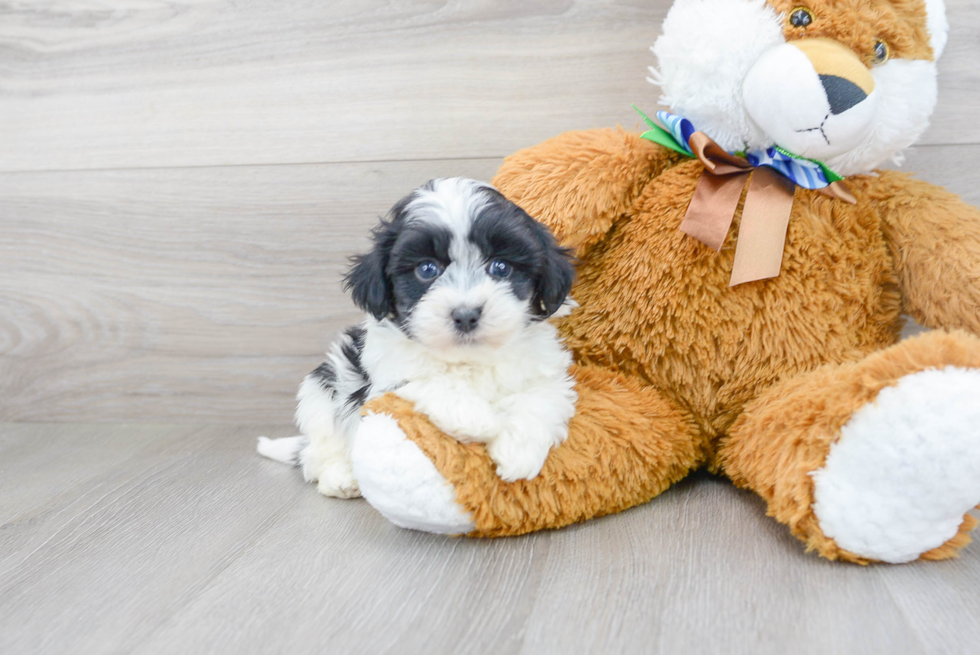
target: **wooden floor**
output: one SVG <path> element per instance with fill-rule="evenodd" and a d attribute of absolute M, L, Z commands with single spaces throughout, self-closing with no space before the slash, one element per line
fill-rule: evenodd
<path fill-rule="evenodd" d="M 287 426 L 43 424 L 0 424 L 0 654 L 9 655 L 52 653 L 331 653 L 524 653 L 769 654 L 804 653 L 977 653 L 980 629 L 980 544 L 972 545 L 958 561 L 867 567 L 830 563 L 805 553 L 785 529 L 765 517 L 763 502 L 719 479 L 697 475 L 641 508 L 559 531 L 493 541 L 442 537 L 394 528 L 362 500 L 325 499 L 302 482 L 297 471 L 255 456 L 252 438 L 260 431 L 276 437 L 290 433 Z"/>

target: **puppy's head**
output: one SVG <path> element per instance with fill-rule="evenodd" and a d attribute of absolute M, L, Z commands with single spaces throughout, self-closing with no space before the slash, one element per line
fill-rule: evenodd
<path fill-rule="evenodd" d="M 548 230 L 488 184 L 462 178 L 433 180 L 397 203 L 373 233 L 373 250 L 356 258 L 344 282 L 356 304 L 379 320 L 390 319 L 410 337 L 435 350 L 470 345 L 502 346 L 520 333 L 530 322 L 547 318 L 562 306 L 575 278 L 569 251 L 559 247 Z"/>

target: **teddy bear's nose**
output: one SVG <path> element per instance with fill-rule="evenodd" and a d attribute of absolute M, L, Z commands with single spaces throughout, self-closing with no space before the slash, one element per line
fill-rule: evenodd
<path fill-rule="evenodd" d="M 838 115 L 866 100 L 875 88 L 874 79 L 868 69 L 851 50 L 838 42 L 827 38 L 808 38 L 790 42 L 806 56 L 818 76 L 826 94 L 832 114 Z"/>
<path fill-rule="evenodd" d="M 839 115 L 867 99 L 868 94 L 855 83 L 845 78 L 835 75 L 826 75 L 822 74 L 818 76 L 826 93 L 832 114 Z"/>

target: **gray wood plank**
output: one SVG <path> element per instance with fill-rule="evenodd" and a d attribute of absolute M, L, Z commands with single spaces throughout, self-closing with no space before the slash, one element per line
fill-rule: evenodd
<path fill-rule="evenodd" d="M 538 593 L 522 653 L 559 652 L 608 652 L 655 653 L 925 653 L 904 615 L 890 599 L 882 581 L 865 569 L 832 564 L 806 554 L 785 528 L 766 517 L 763 502 L 750 493 L 736 491 L 726 480 L 696 475 L 650 503 L 604 524 L 593 522 L 564 532 L 553 540 L 542 587 Z"/>
<path fill-rule="evenodd" d="M 280 509 L 309 490 L 298 479 L 279 476 L 270 479 L 274 466 L 254 455 L 254 432 L 235 427 L 157 430 L 125 427 L 102 428 L 104 435 L 88 439 L 92 451 L 111 458 L 124 431 L 144 449 L 76 488 L 74 496 L 59 495 L 44 505 L 27 508 L 15 521 L 2 524 L 4 566 L 0 571 L 0 653 L 97 653 L 129 651 L 230 563 L 239 552 L 276 522 Z M 38 442 L 38 451 L 54 458 L 60 457 L 58 439 Z M 13 458 L 11 467 L 26 463 L 28 458 Z"/>
<path fill-rule="evenodd" d="M 297 382 L 314 365 L 335 332 L 360 317 L 339 286 L 348 255 L 365 247 L 368 228 L 398 197 L 431 176 L 460 174 L 489 179 L 499 164 L 498 160 L 472 160 L 328 165 L 0 174 L 0 419 L 36 421 L 290 421 Z M 980 192 L 971 173 L 980 167 L 980 146 L 915 148 L 903 169 L 961 193 L 966 201 L 980 204 Z"/>
<path fill-rule="evenodd" d="M 142 652 L 163 653 L 192 649 L 260 653 L 280 649 L 284 652 L 389 653 L 422 652 L 515 653 L 621 652 L 626 653 L 807 653 L 927 653 L 880 580 L 867 569 L 829 564 L 801 554 L 798 544 L 763 516 L 760 502 L 720 481 L 703 478 L 680 485 L 646 507 L 557 532 L 496 541 L 455 540 L 403 531 L 378 524 L 377 517 L 350 516 L 355 522 L 325 523 L 312 528 L 302 517 L 322 504 L 347 506 L 346 502 L 315 499 L 275 526 L 205 591 L 150 638 Z"/>
<path fill-rule="evenodd" d="M 646 67 L 655 62 L 648 49 L 672 0 L 607 3 L 569 0 L 452 2 L 363 0 L 336 2 L 197 0 L 116 0 L 110 8 L 95 2 L 8 5 L 0 25 L 2 52 L 0 98 L 0 171 L 331 162 L 456 157 L 499 157 L 565 130 L 638 123 L 629 105 L 655 105 L 659 92 L 645 81 Z M 924 144 L 980 143 L 980 128 L 972 118 L 980 108 L 980 70 L 973 63 L 980 59 L 980 7 L 970 0 L 948 0 L 953 33 L 941 69 L 940 105 Z"/>
<path fill-rule="evenodd" d="M 928 182 L 943 186 L 960 195 L 965 202 L 974 206 L 980 206 L 980 187 L 977 183 L 976 171 L 980 165 L 980 148 L 974 145 L 952 145 L 948 146 L 918 146 L 907 151 L 905 162 L 900 166 L 888 167 L 908 173 Z"/>
<path fill-rule="evenodd" d="M 976 620 L 980 613 L 980 544 L 974 543 L 966 548 L 959 559 L 928 566 L 920 565 L 893 567 L 876 567 L 876 571 L 887 587 L 893 600 L 903 611 L 911 628 L 916 632 L 920 641 L 927 645 L 929 653 L 960 655 L 977 652 L 980 641 L 980 621 Z M 974 620 L 962 620 L 968 615 Z"/>
<path fill-rule="evenodd" d="M 26 479 L 29 465 L 41 458 L 79 463 L 72 493 L 23 499 L 15 483 L 0 486 L 0 508 L 24 504 L 15 521 L 0 520 L 0 552 L 12 555 L 0 570 L 0 653 L 206 652 L 265 653 L 404 653 L 408 652 L 515 653 L 619 652 L 624 653 L 968 653 L 975 647 L 979 550 L 974 544 L 955 562 L 866 567 L 831 563 L 806 554 L 785 528 L 765 517 L 762 501 L 722 480 L 702 475 L 681 483 L 652 502 L 629 511 L 562 530 L 503 540 L 451 539 L 394 528 L 364 502 L 325 499 L 301 481 L 297 471 L 256 457 L 252 451 L 258 431 L 282 437 L 289 428 L 272 426 L 0 426 L 0 457 L 5 470 Z M 86 435 L 93 455 L 87 456 L 64 446 Z M 125 436 L 141 447 L 118 456 Z M 35 453 L 19 447 L 34 438 Z M 57 466 L 46 477 L 57 486 Z"/>
<path fill-rule="evenodd" d="M 398 198 L 430 178 L 457 174 L 488 179 L 500 163 L 496 160 L 451 161 L 268 167 L 247 167 L 0 175 L 0 420 L 291 421 L 297 383 L 314 367 L 335 332 L 361 317 L 341 289 L 340 279 L 350 255 L 366 247 L 368 231 Z"/>
<path fill-rule="evenodd" d="M 311 490 L 296 506 L 286 511 L 284 518 L 203 593 L 148 639 L 139 653 L 169 653 L 187 650 L 262 653 L 271 651 L 348 653 L 487 652 L 516 653 L 542 572 L 541 564 L 548 551 L 551 534 L 495 542 L 448 538 L 402 530 L 388 524 L 364 502 L 324 499 Z"/>
<path fill-rule="evenodd" d="M 0 535 L 0 563 L 10 551 L 2 546 L 10 535 L 9 526 L 21 520 L 33 521 L 40 505 L 47 507 L 57 498 L 70 499 L 77 495 L 77 490 L 97 477 L 129 460 L 160 438 L 179 439 L 186 433 L 199 429 L 194 427 L 153 426 L 141 425 L 135 439 L 133 429 L 126 425 L 44 425 L 0 423 L 0 522 L 9 528 Z"/>

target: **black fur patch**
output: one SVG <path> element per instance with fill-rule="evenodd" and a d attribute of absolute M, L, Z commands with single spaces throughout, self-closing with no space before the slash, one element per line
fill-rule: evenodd
<path fill-rule="evenodd" d="M 344 342 L 341 350 L 343 355 L 349 362 L 352 370 L 358 373 L 362 378 L 366 378 L 366 371 L 362 368 L 361 355 L 363 351 L 366 332 L 364 327 L 357 325 L 349 328 L 345 331 L 345 335 L 350 338 Z"/>
<path fill-rule="evenodd" d="M 333 397 L 336 393 L 335 387 L 337 379 L 336 373 L 332 365 L 328 362 L 324 362 L 310 374 L 318 379 L 317 380 L 320 387 L 326 392 L 330 393 Z"/>
<path fill-rule="evenodd" d="M 353 300 L 358 307 L 380 320 L 393 314 L 395 310 L 393 292 L 387 272 L 391 252 L 405 224 L 405 209 L 415 196 L 414 192 L 398 202 L 390 211 L 387 219 L 382 219 L 380 223 L 372 232 L 373 249 L 365 254 L 354 256 L 351 260 L 351 267 L 344 279 L 344 289 L 350 292 Z"/>
<path fill-rule="evenodd" d="M 391 317 L 401 327 L 432 283 L 418 279 L 414 272 L 418 265 L 428 259 L 446 267 L 450 265 L 449 250 L 453 235 L 449 228 L 427 223 L 410 223 L 406 208 L 416 196 L 414 192 L 398 202 L 372 233 L 373 250 L 352 259 L 352 266 L 345 278 L 345 286 L 358 306 L 380 320 Z M 562 305 L 574 281 L 573 259 L 569 250 L 559 247 L 549 230 L 494 189 L 482 188 L 474 192 L 486 194 L 488 203 L 474 219 L 467 238 L 477 246 L 488 261 L 500 257 L 515 268 L 509 280 L 516 297 L 529 301 L 533 312 L 540 319 L 550 316 Z M 422 188 L 435 189 L 435 180 Z"/>
<path fill-rule="evenodd" d="M 352 392 L 345 402 L 345 407 L 346 411 L 351 412 L 359 410 L 366 400 L 371 388 L 371 384 L 369 383 Z"/>
<path fill-rule="evenodd" d="M 394 297 L 395 316 L 401 326 L 410 315 L 412 311 L 433 283 L 421 280 L 415 274 L 417 266 L 426 261 L 435 261 L 444 268 L 450 265 L 449 247 L 453 236 L 448 228 L 430 224 L 417 224 L 403 231 L 391 253 L 387 271 Z"/>
<path fill-rule="evenodd" d="M 546 318 L 559 309 L 570 291 L 575 278 L 574 261 L 570 250 L 559 246 L 549 230 L 497 191 L 486 188 L 489 201 L 474 222 L 469 237 L 480 249 L 488 261 L 499 257 L 511 264 L 516 271 L 510 278 L 514 293 L 523 300 L 533 294 L 532 308 L 540 318 Z"/>

